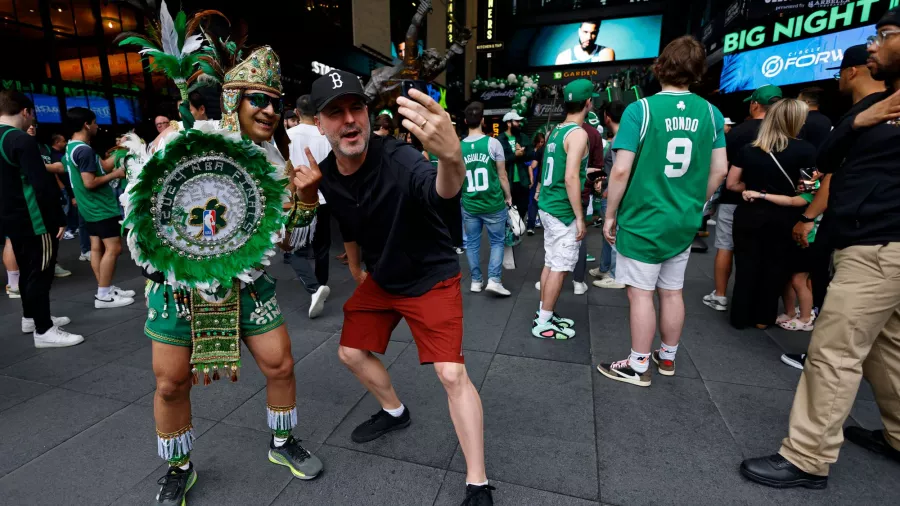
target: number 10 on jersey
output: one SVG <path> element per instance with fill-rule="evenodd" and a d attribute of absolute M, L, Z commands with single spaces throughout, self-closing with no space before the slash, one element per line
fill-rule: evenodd
<path fill-rule="evenodd" d="M 489 181 L 487 168 L 483 167 L 479 167 L 472 171 L 467 170 L 466 175 L 468 184 L 467 189 L 468 193 L 478 192 L 486 190 L 489 188 Z"/>

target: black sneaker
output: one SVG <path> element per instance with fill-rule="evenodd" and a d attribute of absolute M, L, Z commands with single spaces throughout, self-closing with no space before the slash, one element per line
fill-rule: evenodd
<path fill-rule="evenodd" d="M 274 446 L 274 435 L 270 442 L 270 449 L 268 455 L 270 462 L 275 464 L 284 466 L 289 468 L 293 475 L 299 479 L 308 480 L 314 479 L 323 470 L 323 465 L 320 459 L 313 455 L 300 445 L 300 441 L 290 436 L 283 446 L 279 447 Z"/>
<path fill-rule="evenodd" d="M 351 440 L 356 443 L 365 443 L 376 439 L 389 432 L 402 429 L 408 427 L 411 422 L 410 415 L 408 407 L 404 407 L 404 411 L 402 415 L 398 417 L 394 417 L 389 413 L 381 409 L 367 421 L 359 425 L 351 434 Z"/>
<path fill-rule="evenodd" d="M 883 430 L 878 430 L 870 431 L 860 427 L 853 426 L 844 428 L 844 438 L 868 450 L 878 454 L 883 455 L 900 463 L 900 450 L 895 449 L 888 444 L 884 437 Z"/>
<path fill-rule="evenodd" d="M 776 488 L 784 488 L 803 487 L 813 489 L 823 489 L 827 487 L 828 477 L 806 473 L 778 453 L 770 456 L 744 460 L 740 467 L 741 474 L 748 479 L 760 484 Z"/>
<path fill-rule="evenodd" d="M 185 497 L 187 493 L 197 481 L 197 474 L 194 469 L 193 463 L 189 463 L 189 470 L 183 470 L 178 467 L 170 467 L 164 476 L 160 478 L 157 482 L 161 487 L 160 491 L 157 495 L 155 505 L 164 506 L 183 506 L 185 503 Z"/>
<path fill-rule="evenodd" d="M 483 486 L 467 485 L 465 498 L 461 505 L 462 506 L 493 506 L 493 501 L 491 491 L 495 490 L 495 487 L 488 485 Z"/>
<path fill-rule="evenodd" d="M 803 370 L 807 354 L 783 354 L 781 357 L 781 361 L 785 364 L 798 369 Z"/>
<path fill-rule="evenodd" d="M 292 258 L 291 260 L 292 254 L 292 253 L 285 252 L 283 255 L 283 263 L 286 264 L 291 264 L 292 262 Z"/>
<path fill-rule="evenodd" d="M 609 363 L 601 363 L 597 366 L 597 370 L 602 374 L 607 377 L 614 380 L 629 383 L 637 386 L 646 387 L 651 385 L 651 375 L 649 366 L 645 373 L 638 373 L 628 366 L 628 358 L 617 362 Z"/>

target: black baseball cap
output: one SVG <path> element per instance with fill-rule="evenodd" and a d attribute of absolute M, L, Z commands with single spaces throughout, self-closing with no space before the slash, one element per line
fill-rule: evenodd
<path fill-rule="evenodd" d="M 484 107 L 482 103 L 476 101 L 468 105 L 465 110 L 465 119 L 467 124 L 480 124 L 483 118 L 484 111 Z"/>
<path fill-rule="evenodd" d="M 857 66 L 866 65 L 868 60 L 868 54 L 867 47 L 864 43 L 859 45 L 855 45 L 848 48 L 844 51 L 843 59 L 840 66 L 827 68 L 827 70 L 843 70 L 843 69 Z"/>
<path fill-rule="evenodd" d="M 876 30 L 880 29 L 883 26 L 887 25 L 891 25 L 900 26 L 900 7 L 896 7 L 892 9 L 887 11 L 880 20 L 876 23 Z"/>
<path fill-rule="evenodd" d="M 367 101 L 361 81 L 356 75 L 340 70 L 334 70 L 317 79 L 313 82 L 310 97 L 316 113 L 320 112 L 333 100 L 340 97 L 350 95 L 357 96 Z"/>

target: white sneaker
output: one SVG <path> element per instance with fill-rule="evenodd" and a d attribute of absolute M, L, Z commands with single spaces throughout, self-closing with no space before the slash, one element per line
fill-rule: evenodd
<path fill-rule="evenodd" d="M 707 225 L 710 226 L 715 226 L 717 225 L 717 221 L 714 219 L 711 219 L 707 220 Z"/>
<path fill-rule="evenodd" d="M 85 339 L 80 335 L 72 334 L 61 329 L 56 325 L 43 334 L 33 333 L 35 348 L 56 348 L 73 346 L 82 343 Z"/>
<path fill-rule="evenodd" d="M 58 264 L 55 265 L 54 277 L 59 278 L 61 278 L 71 276 L 72 272 L 65 269 Z"/>
<path fill-rule="evenodd" d="M 541 289 L 541 282 L 539 281 L 535 283 L 535 289 L 540 291 Z"/>
<path fill-rule="evenodd" d="M 73 232 L 66 230 L 63 237 L 64 240 L 71 240 L 75 238 L 75 236 Z"/>
<path fill-rule="evenodd" d="M 14 288 L 13 289 L 10 285 L 6 285 L 6 292 L 9 298 L 14 299 L 20 299 L 21 297 L 20 291 L 18 287 Z"/>
<path fill-rule="evenodd" d="M 125 298 L 132 298 L 136 295 L 135 291 L 131 290 L 125 290 L 118 287 L 113 284 L 110 288 L 110 293 L 117 296 Z"/>
<path fill-rule="evenodd" d="M 581 295 L 585 294 L 588 290 L 588 286 L 586 283 L 582 282 L 581 283 L 573 281 L 575 295 Z"/>
<path fill-rule="evenodd" d="M 486 289 L 487 292 L 492 293 L 496 295 L 506 297 L 511 295 L 511 292 L 506 289 L 502 284 L 502 283 L 491 280 L 489 280 Z"/>
<path fill-rule="evenodd" d="M 456 247 L 455 250 L 458 255 L 462 255 L 466 253 L 466 251 L 464 248 Z"/>
<path fill-rule="evenodd" d="M 95 309 L 115 308 L 127 306 L 134 303 L 134 299 L 129 297 L 122 297 L 111 293 L 106 299 L 101 299 L 95 295 Z"/>
<path fill-rule="evenodd" d="M 599 279 L 604 279 L 610 276 L 608 272 L 602 272 L 598 266 L 597 268 L 593 268 L 588 271 L 591 276 L 596 278 Z"/>
<path fill-rule="evenodd" d="M 91 252 L 89 251 L 90 252 L 82 253 L 77 260 L 85 262 L 90 262 L 91 260 Z"/>
<path fill-rule="evenodd" d="M 610 289 L 624 289 L 626 286 L 620 283 L 617 283 L 613 277 L 607 277 L 602 279 L 596 280 L 591 283 L 596 287 Z"/>
<path fill-rule="evenodd" d="M 709 294 L 703 297 L 703 303 L 708 306 L 718 311 L 727 311 L 728 307 L 728 301 L 727 297 L 720 297 L 715 294 L 715 290 Z"/>
<path fill-rule="evenodd" d="M 34 333 L 36 329 L 35 324 L 33 319 L 23 317 L 21 326 L 23 334 Z M 66 317 L 51 317 L 53 326 L 57 327 L 61 327 L 70 324 L 71 322 L 70 318 Z"/>
<path fill-rule="evenodd" d="M 482 292 L 483 288 L 483 281 L 472 281 L 470 287 L 470 292 L 477 293 L 478 293 Z"/>
<path fill-rule="evenodd" d="M 321 285 L 311 297 L 311 304 L 308 313 L 308 318 L 313 319 L 319 317 L 323 312 L 325 303 L 330 293 L 330 288 L 325 285 Z"/>

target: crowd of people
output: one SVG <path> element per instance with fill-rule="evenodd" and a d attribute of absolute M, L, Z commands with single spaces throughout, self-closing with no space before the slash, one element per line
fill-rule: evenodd
<path fill-rule="evenodd" d="M 464 252 L 471 276 L 469 291 L 511 296 L 502 279 L 507 249 L 542 227 L 544 260 L 531 334 L 538 339 L 569 340 L 582 328 L 559 302 L 569 272 L 576 296 L 588 292 L 587 275 L 595 288 L 626 289 L 630 318 L 630 351 L 624 359 L 599 362 L 596 370 L 611 381 L 651 387 L 653 363 L 662 376 L 673 376 L 685 318 L 683 294 L 685 272 L 700 222 L 713 217 L 716 229 L 715 288 L 702 302 L 716 311 L 728 311 L 733 326 L 813 332 L 808 354 L 783 356 L 781 361 L 803 370 L 792 410 L 789 431 L 778 454 L 744 461 L 739 469 L 746 478 L 767 486 L 822 488 L 844 438 L 900 462 L 900 227 L 900 174 L 896 170 L 900 91 L 900 9 L 883 17 L 868 44 L 848 48 L 834 78 L 855 105 L 833 125 L 818 109 L 823 90 L 811 87 L 788 99 L 777 86 L 765 85 L 748 95 L 749 118 L 735 126 L 713 104 L 688 89 L 706 73 L 706 50 L 689 35 L 669 42 L 652 67 L 662 91 L 627 105 L 616 100 L 601 105 L 593 82 L 580 78 L 558 90 L 567 116 L 551 130 L 529 140 L 515 111 L 503 117 L 504 131 L 496 138 L 486 134 L 483 104 L 474 101 L 464 109 L 465 136 L 458 136 L 448 114 L 428 96 L 413 90 L 397 100 L 399 124 L 385 114 L 371 119 L 364 90 L 356 75 L 336 70 L 318 79 L 290 112 L 282 101 L 280 76 L 226 77 L 223 93 L 235 92 L 236 102 L 224 102 L 221 124 L 207 117 L 208 103 L 199 92 L 187 95 L 188 122 L 159 117 L 150 150 L 165 156 L 167 145 L 192 124 L 229 125 L 263 150 L 271 166 L 287 174 L 292 203 L 284 209 L 315 211 L 316 226 L 298 227 L 282 242 L 285 257 L 310 295 L 309 319 L 322 315 L 328 297 L 332 222 L 338 225 L 348 267 L 357 287 L 343 308 L 339 358 L 382 407 L 350 435 L 361 444 L 409 426 L 412 419 L 377 354 L 383 354 L 400 319 L 408 321 L 422 364 L 431 364 L 447 395 L 450 414 L 466 461 L 465 505 L 493 504 L 485 467 L 482 405 L 464 366 L 460 253 Z M 60 240 L 80 238 L 82 259 L 90 262 L 98 286 L 93 307 L 105 310 L 134 304 L 135 293 L 113 285 L 118 257 L 123 253 L 122 157 L 113 150 L 102 157 L 90 145 L 98 130 L 95 113 L 80 107 L 66 111 L 66 136 L 54 133 L 50 147 L 37 144 L 34 104 L 22 93 L 0 90 L 0 209 L 9 297 L 22 299 L 22 332 L 32 334 L 36 347 L 67 347 L 85 340 L 62 329 L 71 319 L 50 315 L 52 279 L 72 274 L 56 264 Z M 192 324 L 182 318 L 185 294 L 158 273 L 146 271 L 148 316 L 145 332 L 153 342 L 153 367 L 157 382 L 154 406 L 159 454 L 169 465 L 155 504 L 180 504 L 198 479 L 189 455 L 193 449 L 190 392 L 200 373 L 192 361 Z M 325 465 L 290 434 L 298 419 L 290 341 L 271 279 L 261 266 L 228 297 L 241 298 L 238 331 L 267 380 L 268 458 L 301 479 L 315 479 Z M 863 375 L 870 381 L 886 428 L 877 432 L 844 425 Z M 603 246 L 596 269 L 584 238 L 591 228 L 602 228 Z M 262 47 L 248 57 L 277 67 L 277 54 Z M 481 270 L 482 235 L 490 245 L 487 274 Z M 222 372 L 237 381 L 236 367 Z M 170 300 L 180 315 L 169 318 Z M 652 347 L 658 329 L 662 345 Z M 399 125 L 406 139 L 394 137 Z M 732 297 L 726 296 L 734 272 Z"/>

